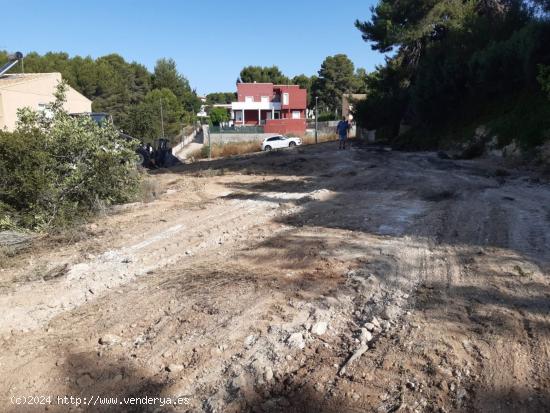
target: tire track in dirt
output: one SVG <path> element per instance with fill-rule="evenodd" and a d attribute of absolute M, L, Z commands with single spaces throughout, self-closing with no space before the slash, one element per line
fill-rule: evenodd
<path fill-rule="evenodd" d="M 171 226 L 158 232 L 151 231 L 142 241 L 118 249 L 106 251 L 96 258 L 69 266 L 65 275 L 45 285 L 43 281 L 27 283 L 17 290 L 0 298 L 0 307 L 5 309 L 0 325 L 0 334 L 19 329 L 28 331 L 37 328 L 59 313 L 75 308 L 104 291 L 118 286 L 160 268 L 172 265 L 182 259 L 206 249 L 214 249 L 236 236 L 250 225 L 254 225 L 259 221 L 266 221 L 278 206 L 266 201 L 249 201 L 228 200 L 220 202 L 217 206 L 199 214 L 196 218 L 192 216 L 173 222 Z M 190 244 L 189 240 L 198 240 Z M 39 289 L 41 294 L 34 294 Z M 263 214 L 256 214 L 261 210 Z"/>
<path fill-rule="evenodd" d="M 288 152 L 208 163 L 206 168 L 224 168 L 226 176 L 217 176 L 219 195 L 209 202 L 207 210 L 197 210 L 179 218 L 177 194 L 170 194 L 174 202 L 155 206 L 144 218 L 154 222 L 154 211 L 171 211 L 164 228 L 185 224 L 192 231 L 143 247 L 153 255 L 197 247 L 201 243 L 200 230 L 212 232 L 209 255 L 193 254 L 98 296 L 51 319 L 46 329 L 14 334 L 6 343 L 0 364 L 10 366 L 1 382 L 2 388 L 38 388 L 75 394 L 88 392 L 186 396 L 191 398 L 190 412 L 286 411 L 315 412 L 366 411 L 491 411 L 520 412 L 547 410 L 549 382 L 548 252 L 549 226 L 544 205 L 550 201 L 550 191 L 545 187 L 524 188 L 514 176 L 502 183 L 494 178 L 483 163 L 437 160 L 434 154 L 379 153 L 354 151 L 334 153 L 316 146 L 301 153 Z M 112 345 L 100 345 L 97 340 L 107 334 L 117 335 L 120 341 Z M 342 366 L 366 343 L 369 348 L 342 372 Z M 179 246 L 171 245 L 183 234 L 191 238 Z M 230 235 L 218 245 L 219 237 L 229 228 Z"/>

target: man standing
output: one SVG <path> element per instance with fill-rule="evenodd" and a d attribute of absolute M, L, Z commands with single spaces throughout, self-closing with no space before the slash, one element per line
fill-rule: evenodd
<path fill-rule="evenodd" d="M 336 129 L 339 137 L 339 149 L 344 149 L 345 151 L 346 142 L 348 138 L 349 128 L 349 123 L 345 116 L 343 116 L 341 121 L 340 119 Z"/>

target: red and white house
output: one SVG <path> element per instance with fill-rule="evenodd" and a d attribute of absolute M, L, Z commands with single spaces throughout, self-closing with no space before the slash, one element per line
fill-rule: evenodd
<path fill-rule="evenodd" d="M 307 91 L 296 85 L 275 85 L 271 83 L 237 83 L 237 89 L 238 101 L 231 104 L 231 117 L 235 126 L 251 126 L 260 125 L 264 127 L 264 132 L 282 134 L 291 133 L 304 134 L 306 129 Z"/>

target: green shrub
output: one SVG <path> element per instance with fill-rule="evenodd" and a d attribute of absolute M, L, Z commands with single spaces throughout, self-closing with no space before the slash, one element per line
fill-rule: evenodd
<path fill-rule="evenodd" d="M 549 100 L 550 98 L 550 66 L 540 65 L 539 64 L 538 71 L 538 75 L 537 79 L 540 85 L 542 90 L 546 93 L 547 93 Z"/>
<path fill-rule="evenodd" d="M 549 137 L 550 131 L 550 102 L 540 93 L 538 94 L 524 94 L 515 99 L 510 98 L 502 108 L 501 113 L 494 115 L 491 120 L 487 122 L 487 126 L 498 136 L 500 145 L 505 145 L 515 141 L 524 149 L 532 148 L 542 144 Z"/>
<path fill-rule="evenodd" d="M 65 84 L 58 87 L 57 100 L 51 106 L 51 115 L 26 109 L 20 111 L 16 132 L 0 132 L 0 174 L 3 178 L 0 182 L 0 224 L 4 227 L 15 226 L 38 230 L 42 230 L 71 224 L 80 218 L 93 212 L 100 206 L 128 201 L 136 193 L 140 177 L 135 167 L 136 157 L 134 150 L 136 142 L 126 141 L 111 124 L 98 125 L 87 117 L 71 117 L 61 108 L 64 98 Z"/>
<path fill-rule="evenodd" d="M 214 126 L 218 126 L 223 122 L 227 122 L 229 119 L 229 114 L 227 110 L 227 109 L 220 107 L 215 107 L 210 110 L 209 116 L 211 121 Z"/>
<path fill-rule="evenodd" d="M 324 112 L 319 114 L 318 119 L 319 122 L 332 121 L 337 120 L 338 118 L 336 114 L 329 112 Z"/>
<path fill-rule="evenodd" d="M 488 126 L 498 136 L 500 145 L 515 141 L 526 149 L 535 147 L 547 139 L 549 127 L 549 102 L 544 95 L 550 96 L 550 21 L 547 16 L 538 16 L 526 2 L 488 2 L 494 5 L 480 7 L 482 2 L 421 2 L 425 8 L 407 9 L 409 2 L 379 1 L 372 21 L 358 25 L 365 38 L 372 41 L 383 51 L 395 50 L 394 55 L 386 59 L 386 63 L 367 76 L 367 99 L 357 104 L 355 118 L 359 126 L 377 130 L 377 139 L 382 135 L 380 131 L 401 147 L 422 149 L 451 146 L 461 141 L 470 139 L 475 128 L 482 124 Z M 501 11 L 489 12 L 483 8 L 507 3 Z M 410 126 L 411 130 L 399 136 L 402 124 Z"/>

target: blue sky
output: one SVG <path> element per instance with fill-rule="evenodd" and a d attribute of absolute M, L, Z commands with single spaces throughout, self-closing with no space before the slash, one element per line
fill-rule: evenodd
<path fill-rule="evenodd" d="M 356 66 L 372 70 L 375 65 L 383 62 L 383 56 L 371 50 L 370 46 L 361 39 L 360 33 L 354 26 L 355 19 L 367 20 L 374 0 L 328 1 L 289 1 L 265 2 L 245 0 L 223 1 L 217 0 L 187 1 L 97 0 L 90 2 L 78 1 L 46 0 L 0 1 L 2 16 L 0 50 L 31 52 L 64 51 L 70 54 L 96 57 L 115 52 L 129 61 L 137 61 L 152 70 L 157 59 L 161 57 L 171 57 L 176 61 L 179 70 L 201 94 L 217 91 L 231 91 L 235 89 L 235 81 L 242 67 L 249 65 L 278 65 L 286 75 L 293 76 L 302 73 L 309 75 L 316 74 L 325 56 L 346 53 Z"/>

